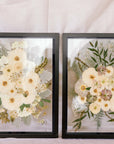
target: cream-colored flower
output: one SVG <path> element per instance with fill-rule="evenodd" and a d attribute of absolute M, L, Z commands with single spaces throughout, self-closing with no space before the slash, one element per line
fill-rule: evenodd
<path fill-rule="evenodd" d="M 17 88 L 18 89 L 19 88 L 23 89 L 23 79 L 21 78 L 19 79 L 15 82 L 16 89 Z"/>
<path fill-rule="evenodd" d="M 90 111 L 94 114 L 96 114 L 100 112 L 101 107 L 98 103 L 94 102 L 95 103 L 91 103 L 89 107 Z"/>
<path fill-rule="evenodd" d="M 8 91 L 7 89 L 6 94 L 11 95 L 16 95 L 17 93 L 17 89 L 16 91 L 15 84 L 14 83 L 10 83 L 9 86 Z"/>
<path fill-rule="evenodd" d="M 14 110 L 17 110 L 20 106 L 21 104 L 22 106 L 22 96 L 20 95 L 14 95 L 16 96 L 12 95 L 4 95 L 4 97 L 2 97 L 1 96 L 2 102 L 3 107 L 7 109 L 8 110 L 12 110 L 10 111 Z"/>
<path fill-rule="evenodd" d="M 10 117 L 14 119 L 18 117 L 18 115 L 16 111 L 10 111 L 9 114 Z"/>
<path fill-rule="evenodd" d="M 46 84 L 43 84 L 39 83 L 36 88 L 36 90 L 39 94 L 40 93 L 44 92 L 47 88 Z"/>
<path fill-rule="evenodd" d="M 110 101 L 103 101 L 102 104 L 102 110 L 104 111 L 108 111 L 110 108 Z"/>
<path fill-rule="evenodd" d="M 113 75 L 113 67 L 112 66 L 108 66 L 107 68 L 106 66 L 106 71 L 105 75 L 108 76 L 108 77 Z"/>
<path fill-rule="evenodd" d="M 82 96 L 76 96 L 78 97 L 78 101 L 81 105 L 82 104 L 86 103 L 86 97 Z"/>
<path fill-rule="evenodd" d="M 6 76 L 10 76 L 14 71 L 14 67 L 11 65 L 6 65 L 3 69 L 3 74 Z"/>
<path fill-rule="evenodd" d="M 19 72 L 23 70 L 23 63 L 22 62 L 18 62 L 14 64 L 14 72 Z"/>
<path fill-rule="evenodd" d="M 79 95 L 84 96 L 86 96 L 88 92 L 88 90 L 86 90 L 87 86 L 82 80 L 83 79 L 79 79 L 76 83 L 74 88 L 76 93 Z"/>
<path fill-rule="evenodd" d="M 83 72 L 82 76 L 82 80 L 83 80 L 86 85 L 87 83 L 87 86 L 92 86 L 94 81 L 98 79 L 98 72 L 93 68 L 89 68 Z"/>
<path fill-rule="evenodd" d="M 36 102 L 40 102 L 41 100 L 41 98 L 38 94 L 35 99 L 38 101 Z"/>
<path fill-rule="evenodd" d="M 37 92 L 33 89 L 24 89 L 23 96 L 23 103 L 26 104 L 30 104 L 34 101 L 37 94 Z"/>
<path fill-rule="evenodd" d="M 98 96 L 99 94 L 99 88 L 95 87 L 91 87 L 90 92 L 91 95 L 95 95 Z"/>
<path fill-rule="evenodd" d="M 6 56 L 2 56 L 0 60 L 0 66 L 2 67 L 7 64 L 8 64 L 8 58 Z"/>
<path fill-rule="evenodd" d="M 96 102 L 97 103 L 101 106 L 103 103 L 103 99 L 102 98 L 98 96 Z"/>
<path fill-rule="evenodd" d="M 5 109 L 4 108 L 0 108 L 0 113 L 6 112 L 5 111 Z"/>
<path fill-rule="evenodd" d="M 8 78 L 9 77 L 7 77 L 3 75 L 1 75 L 0 78 L 0 93 L 6 93 L 9 89 L 11 83 Z"/>
<path fill-rule="evenodd" d="M 98 76 L 98 80 L 101 84 L 102 87 L 103 85 L 103 87 L 108 85 L 108 77 L 107 79 L 106 75 L 100 75 L 102 76 Z"/>
<path fill-rule="evenodd" d="M 24 50 L 22 49 L 18 49 L 20 48 L 13 50 L 9 52 L 8 57 L 8 63 L 12 65 L 13 64 L 14 64 L 18 62 L 22 62 L 24 66 L 26 63 L 26 54 Z"/>
<path fill-rule="evenodd" d="M 37 86 L 40 82 L 40 80 L 39 75 L 34 72 L 30 72 L 27 76 L 24 77 L 23 82 L 24 87 L 31 88 L 32 89 L 37 87 Z"/>

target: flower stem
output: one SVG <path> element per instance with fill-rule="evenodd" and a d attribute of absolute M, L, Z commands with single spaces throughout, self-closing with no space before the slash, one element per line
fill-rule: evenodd
<path fill-rule="evenodd" d="M 113 118 L 109 116 L 106 112 L 104 112 L 105 114 L 110 120 L 113 119 Z"/>
<path fill-rule="evenodd" d="M 89 68 L 89 66 L 80 59 L 81 58 L 75 57 L 75 60 L 77 60 L 87 67 Z"/>

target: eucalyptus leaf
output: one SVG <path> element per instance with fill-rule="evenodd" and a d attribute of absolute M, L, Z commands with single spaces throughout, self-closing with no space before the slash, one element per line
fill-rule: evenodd
<path fill-rule="evenodd" d="M 52 80 L 52 73 L 47 71 L 46 69 L 45 71 L 43 71 L 40 75 L 39 73 L 40 78 L 42 81 L 42 83 L 46 83 L 51 80 Z"/>
<path fill-rule="evenodd" d="M 41 98 L 45 98 L 50 96 L 52 93 L 52 91 L 48 89 L 47 90 L 41 93 L 39 93 L 39 95 Z"/>

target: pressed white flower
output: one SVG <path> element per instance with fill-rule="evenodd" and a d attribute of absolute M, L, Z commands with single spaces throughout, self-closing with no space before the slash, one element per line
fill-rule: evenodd
<path fill-rule="evenodd" d="M 90 111 L 94 114 L 96 114 L 100 112 L 101 107 L 98 103 L 94 102 L 95 103 L 91 103 L 89 107 Z"/>
<path fill-rule="evenodd" d="M 0 60 L 0 65 L 1 67 L 7 64 L 8 64 L 8 58 L 6 56 L 2 56 Z"/>
<path fill-rule="evenodd" d="M 30 104 L 34 101 L 37 94 L 37 92 L 33 89 L 24 89 L 23 96 L 23 103 L 26 104 Z"/>
<path fill-rule="evenodd" d="M 9 77 L 7 77 L 3 75 L 1 75 L 0 78 L 0 93 L 6 93 L 9 89 L 11 83 L 8 78 Z"/>
<path fill-rule="evenodd" d="M 83 79 L 79 79 L 76 83 L 74 88 L 76 93 L 79 95 L 84 96 L 86 96 L 88 92 L 88 90 L 86 90 L 87 86 L 86 85 L 82 80 Z"/>
<path fill-rule="evenodd" d="M 91 95 L 95 95 L 98 96 L 99 94 L 99 89 L 96 87 L 91 87 L 90 92 Z"/>
<path fill-rule="evenodd" d="M 36 91 L 39 93 L 41 93 L 47 90 L 47 88 L 46 84 L 43 84 L 39 83 L 36 88 Z"/>
<path fill-rule="evenodd" d="M 10 51 L 8 55 L 8 61 L 10 65 L 11 63 L 11 65 L 16 63 L 17 62 L 22 62 L 24 66 L 26 63 L 26 54 L 24 50 L 22 49 L 16 49 L 11 51 Z"/>
<path fill-rule="evenodd" d="M 94 81 L 98 79 L 98 72 L 93 68 L 89 68 L 85 70 L 82 75 L 82 80 L 83 80 L 86 85 L 87 83 L 87 86 L 92 86 Z"/>
<path fill-rule="evenodd" d="M 96 102 L 97 103 L 101 106 L 103 103 L 103 99 L 99 96 L 98 95 Z"/>
<path fill-rule="evenodd" d="M 3 74 L 6 76 L 10 76 L 14 71 L 14 69 L 12 65 L 6 65 L 3 69 Z"/>
<path fill-rule="evenodd" d="M 113 75 L 113 67 L 112 66 L 108 66 L 107 68 L 106 66 L 106 71 L 105 75 L 108 76 L 108 77 Z"/>
<path fill-rule="evenodd" d="M 104 75 L 100 75 L 102 76 L 98 76 L 98 80 L 101 84 L 103 87 L 108 85 L 108 78 Z"/>
<path fill-rule="evenodd" d="M 102 110 L 104 111 L 108 111 L 110 108 L 110 102 L 108 101 L 103 101 L 102 104 Z"/>
<path fill-rule="evenodd" d="M 18 79 L 15 83 L 15 85 L 17 89 L 20 88 L 22 89 L 23 87 L 23 81 L 21 77 L 20 79 Z"/>
<path fill-rule="evenodd" d="M 86 103 L 86 97 L 82 96 L 77 96 L 78 98 L 78 102 L 82 104 Z"/>
<path fill-rule="evenodd" d="M 12 95 L 11 96 L 9 95 L 4 95 L 4 97 L 1 97 L 2 101 L 2 103 L 3 107 L 7 109 L 8 110 L 12 110 L 10 111 L 14 110 L 17 110 L 20 106 L 21 104 L 22 106 L 22 95 L 14 95 L 16 96 Z"/>
<path fill-rule="evenodd" d="M 24 77 L 23 81 L 23 85 L 28 88 L 32 88 L 30 89 L 35 88 L 36 88 L 39 83 L 40 83 L 40 79 L 38 75 L 38 74 L 35 73 L 35 72 L 31 72 L 26 76 Z"/>
<path fill-rule="evenodd" d="M 19 72 L 23 70 L 23 63 L 22 62 L 18 62 L 14 64 L 14 72 Z"/>
<path fill-rule="evenodd" d="M 8 91 L 7 89 L 6 94 L 11 95 L 16 95 L 17 91 L 15 88 L 15 84 L 14 83 L 10 83 L 9 86 Z"/>
<path fill-rule="evenodd" d="M 5 109 L 4 108 L 0 108 L 0 113 L 6 112 L 5 111 Z"/>
<path fill-rule="evenodd" d="M 83 104 L 79 103 L 78 98 L 79 97 L 75 96 L 72 101 L 72 110 L 75 116 L 76 116 L 77 112 L 80 112 L 86 110 L 88 108 L 84 105 L 86 104 Z"/>
<path fill-rule="evenodd" d="M 15 41 L 14 43 L 13 41 L 11 48 L 12 46 L 12 49 L 25 48 L 27 47 L 27 43 L 24 41 Z"/>

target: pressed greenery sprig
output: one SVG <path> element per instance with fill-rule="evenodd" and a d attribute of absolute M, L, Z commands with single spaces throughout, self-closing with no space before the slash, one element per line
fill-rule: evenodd
<path fill-rule="evenodd" d="M 99 62 L 103 65 L 106 66 L 110 66 L 114 64 L 114 58 L 112 58 L 112 54 L 109 55 L 108 50 L 108 47 L 106 50 L 103 48 L 100 50 L 98 47 L 98 41 L 96 41 L 94 45 L 92 42 L 89 42 L 91 46 L 92 47 L 87 49 L 90 50 L 93 54 L 94 55 L 98 58 L 96 60 L 96 58 L 91 56 L 91 58 L 95 63 L 96 64 L 95 67 L 96 69 L 98 66 Z M 107 57 L 109 56 L 109 58 L 107 61 Z M 98 60 L 99 58 L 99 61 Z"/>

